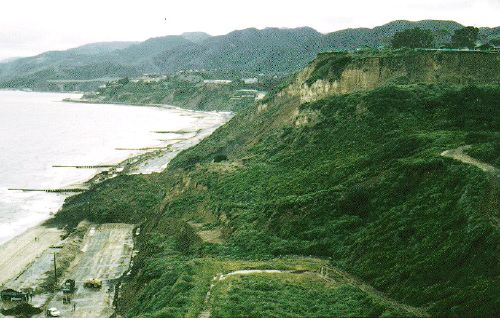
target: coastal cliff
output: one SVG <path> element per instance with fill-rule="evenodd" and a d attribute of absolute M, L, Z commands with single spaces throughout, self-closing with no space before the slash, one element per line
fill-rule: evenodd
<path fill-rule="evenodd" d="M 479 52 L 413 51 L 401 50 L 403 51 L 395 51 L 371 53 L 323 53 L 296 76 L 296 80 L 291 83 L 281 94 L 300 97 L 301 102 L 309 102 L 333 95 L 344 94 L 356 91 L 368 90 L 389 84 L 398 85 L 404 85 L 420 83 L 464 85 L 471 84 L 493 84 L 500 83 L 500 53 Z"/>
<path fill-rule="evenodd" d="M 497 54 L 458 52 L 389 51 L 374 53 L 326 53 L 321 55 L 287 84 L 258 103 L 245 107 L 228 122 L 199 144 L 179 154 L 161 174 L 122 176 L 109 180 L 67 200 L 53 222 L 74 225 L 82 218 L 95 222 L 110 222 L 116 214 L 122 222 L 139 224 L 140 234 L 135 238 L 138 251 L 128 276 L 123 278 L 117 305 L 119 314 L 129 317 L 194 316 L 235 317 L 250 313 L 255 316 L 429 316 L 498 316 L 498 265 L 498 231 L 499 185 L 496 173 L 500 90 Z"/>

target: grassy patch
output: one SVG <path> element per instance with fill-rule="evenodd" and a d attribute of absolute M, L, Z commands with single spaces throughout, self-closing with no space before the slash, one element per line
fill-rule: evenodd
<path fill-rule="evenodd" d="M 469 155 L 474 158 L 482 161 L 496 167 L 500 167 L 500 142 L 498 142 L 498 137 L 496 141 L 485 143 L 471 145 L 471 148 L 467 149 L 466 152 Z"/>
<path fill-rule="evenodd" d="M 332 97 L 299 106 L 294 99 L 276 96 L 263 113 L 250 106 L 195 147 L 183 152 L 172 161 L 167 171 L 153 176 L 134 176 L 113 179 L 69 200 L 60 215 L 66 219 L 85 216 L 103 221 L 116 219 L 141 223 L 144 230 L 138 240 L 139 254 L 134 261 L 133 274 L 125 284 L 120 311 L 128 316 L 165 317 L 196 316 L 203 305 L 203 299 L 213 276 L 239 266 L 262 262 L 263 266 L 291 267 L 290 263 L 279 265 L 279 260 L 312 255 L 357 276 L 400 302 L 428 307 L 431 314 L 439 316 L 498 316 L 498 244 L 500 236 L 495 220 L 498 209 L 498 183 L 488 175 L 469 165 L 439 156 L 444 151 L 468 144 L 488 144 L 498 131 L 500 86 L 454 86 L 413 85 L 384 87 L 371 91 Z M 379 316 L 388 311 L 351 288 L 343 289 L 324 286 L 319 289 L 338 301 L 325 307 L 312 305 L 315 298 L 322 299 L 313 286 L 293 281 L 273 281 L 271 294 L 259 294 L 254 285 L 262 282 L 236 281 L 238 300 L 232 300 L 221 291 L 220 314 L 230 316 L 232 306 L 241 312 L 251 308 L 238 307 L 237 301 L 254 298 L 254 311 L 270 316 L 282 314 L 288 298 L 294 297 L 293 312 L 303 316 L 307 307 L 311 312 L 338 313 L 369 314 L 374 307 Z M 223 244 L 204 243 L 188 221 L 221 229 Z M 314 124 L 296 127 L 294 114 L 309 111 L 319 114 Z M 214 169 L 213 158 L 221 152 L 228 158 L 222 163 L 234 169 Z M 274 305 L 267 302 L 268 296 L 281 300 Z"/>
<path fill-rule="evenodd" d="M 320 79 L 324 80 L 329 81 L 339 80 L 342 73 L 346 66 L 352 61 L 352 56 L 348 53 L 337 53 L 333 55 L 320 55 L 318 59 L 314 63 L 314 69 L 308 78 L 305 83 L 308 85 L 312 85 L 315 82 Z"/>
<path fill-rule="evenodd" d="M 328 282 L 313 274 L 300 274 L 282 273 L 280 274 L 256 274 L 230 277 L 219 283 L 213 291 L 212 308 L 212 315 L 216 317 L 374 317 L 387 316 L 410 317 L 411 315 L 403 311 L 380 304 L 362 291 L 351 285 Z"/>

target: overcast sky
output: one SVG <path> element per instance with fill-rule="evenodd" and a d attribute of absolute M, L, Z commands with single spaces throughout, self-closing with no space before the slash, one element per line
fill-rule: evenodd
<path fill-rule="evenodd" d="M 151 37 L 182 33 L 188 31 L 203 31 L 213 35 L 224 34 L 236 29 L 252 27 L 289 27 L 310 26 L 324 33 L 347 28 L 362 27 L 373 27 L 398 19 L 416 20 L 429 19 L 454 20 L 465 25 L 484 26 L 499 26 L 500 8 L 500 0 L 301 0 L 248 0 L 244 1 L 232 0 L 77 0 L 7 0 L 0 3 L 0 60 L 9 57 L 34 55 L 44 51 L 65 49 L 92 42 L 134 40 L 144 40 Z"/>

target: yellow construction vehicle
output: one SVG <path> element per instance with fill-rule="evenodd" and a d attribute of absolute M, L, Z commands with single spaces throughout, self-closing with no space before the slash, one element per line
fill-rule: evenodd
<path fill-rule="evenodd" d="M 88 288 L 99 289 L 102 287 L 102 281 L 98 279 L 93 278 L 84 282 L 84 287 Z"/>

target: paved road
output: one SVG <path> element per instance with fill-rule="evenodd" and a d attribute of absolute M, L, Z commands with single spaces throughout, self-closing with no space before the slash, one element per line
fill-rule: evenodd
<path fill-rule="evenodd" d="M 59 309 L 62 317 L 110 317 L 113 313 L 113 300 L 117 279 L 125 273 L 129 266 L 133 249 L 133 241 L 132 237 L 133 225 L 123 224 L 104 224 L 89 229 L 84 238 L 80 255 L 74 260 L 63 280 L 70 278 L 75 280 L 77 289 L 73 297 L 71 304 L 63 304 L 62 299 L 63 295 L 60 291 L 48 304 L 47 308 L 55 307 Z M 102 289 L 98 290 L 88 289 L 83 287 L 83 283 L 90 278 L 100 279 L 103 283 Z M 76 304 L 76 310 L 73 312 L 73 303 Z"/>

